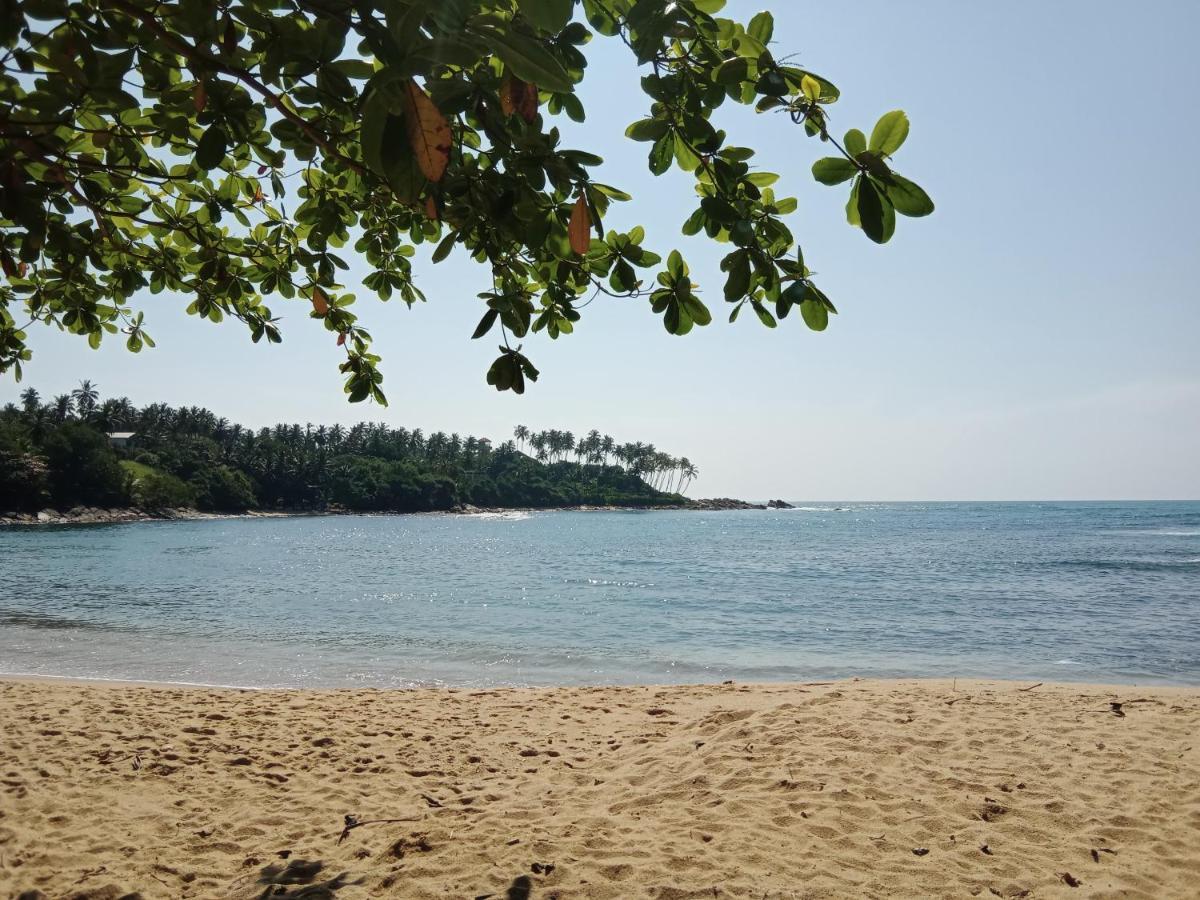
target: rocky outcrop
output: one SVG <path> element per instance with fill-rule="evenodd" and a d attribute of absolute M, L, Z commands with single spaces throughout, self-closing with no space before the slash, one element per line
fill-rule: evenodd
<path fill-rule="evenodd" d="M 795 509 L 793 505 L 782 500 L 770 500 L 766 505 L 768 509 Z"/>
<path fill-rule="evenodd" d="M 152 512 L 134 509 L 109 509 L 90 507 L 76 507 L 66 511 L 45 509 L 35 513 L 0 513 L 0 525 L 69 525 L 115 523 L 154 520 L 169 520 L 208 517 L 192 509 L 169 509 Z"/>
<path fill-rule="evenodd" d="M 694 510 L 711 511 L 766 509 L 767 507 L 762 504 L 756 504 L 731 498 L 711 498 L 707 499 L 690 500 L 684 508 Z"/>

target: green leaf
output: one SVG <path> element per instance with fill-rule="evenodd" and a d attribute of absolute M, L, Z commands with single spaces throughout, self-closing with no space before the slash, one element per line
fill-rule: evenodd
<path fill-rule="evenodd" d="M 761 302 L 756 300 L 751 302 L 754 310 L 763 325 L 769 328 L 775 328 L 777 323 L 775 319 L 772 315 Z"/>
<path fill-rule="evenodd" d="M 907 216 L 918 217 L 929 215 L 934 211 L 934 204 L 925 191 L 913 182 L 892 172 L 885 184 L 886 192 L 897 212 Z"/>
<path fill-rule="evenodd" d="M 729 273 L 724 288 L 724 296 L 727 301 L 733 302 L 745 295 L 749 289 L 751 276 L 751 270 L 748 253 L 744 249 L 731 254 Z"/>
<path fill-rule="evenodd" d="M 857 207 L 858 217 L 862 228 L 869 238 L 877 243 L 883 243 L 887 240 L 884 207 L 884 202 L 873 183 L 868 179 L 859 179 L 857 186 Z"/>
<path fill-rule="evenodd" d="M 672 250 L 668 256 L 667 267 L 670 274 L 677 279 L 683 278 L 686 273 L 686 266 L 680 253 L 676 250 Z"/>
<path fill-rule="evenodd" d="M 472 335 L 472 339 L 477 339 L 485 335 L 494 325 L 499 315 L 498 311 L 494 309 L 489 309 L 481 319 Z"/>
<path fill-rule="evenodd" d="M 786 80 L 779 72 L 772 70 L 764 73 L 757 81 L 754 88 L 757 93 L 780 98 L 788 93 L 788 87 Z"/>
<path fill-rule="evenodd" d="M 894 234 L 896 222 L 896 213 L 895 208 L 884 192 L 882 186 L 877 183 L 875 185 L 880 196 L 883 211 L 884 223 L 883 238 L 881 243 L 885 243 L 889 241 Z"/>
<path fill-rule="evenodd" d="M 481 28 L 496 54 L 512 71 L 521 80 L 537 85 L 540 89 L 555 92 L 569 93 L 573 91 L 573 83 L 560 62 L 539 42 L 511 31 L 503 31 L 493 27 Z"/>
<path fill-rule="evenodd" d="M 745 80 L 748 74 L 749 64 L 745 58 L 738 56 L 721 63 L 713 72 L 713 78 L 716 83 L 728 86 L 735 85 Z"/>
<path fill-rule="evenodd" d="M 683 305 L 691 319 L 698 325 L 703 327 L 711 323 L 711 314 L 707 307 L 694 295 L 689 295 L 683 300 Z"/>
<path fill-rule="evenodd" d="M 827 157 L 817 160 L 812 167 L 813 177 L 819 182 L 826 185 L 836 185 L 851 179 L 859 171 L 857 166 L 850 161 L 841 157 Z"/>
<path fill-rule="evenodd" d="M 573 0 L 518 0 L 518 6 L 522 15 L 539 28 L 545 31 L 556 34 L 566 26 L 571 19 L 573 6 Z"/>
<path fill-rule="evenodd" d="M 858 200 L 860 184 L 862 180 L 861 174 L 854 182 L 846 207 L 846 214 L 848 223 L 853 226 L 857 227 L 861 227 L 861 223 L 858 211 Z"/>
<path fill-rule="evenodd" d="M 686 140 L 681 138 L 674 141 L 675 159 L 684 171 L 691 172 L 695 171 L 700 165 L 700 158 L 691 148 Z"/>
<path fill-rule="evenodd" d="M 878 120 L 872 132 L 869 148 L 873 152 L 883 155 L 891 155 L 904 143 L 909 131 L 909 122 L 905 113 L 899 109 L 887 113 Z"/>
<path fill-rule="evenodd" d="M 747 33 L 761 44 L 765 45 L 770 42 L 773 32 L 774 25 L 772 16 L 769 12 L 763 11 L 755 15 L 751 20 L 746 29 Z"/>
<path fill-rule="evenodd" d="M 451 231 L 438 245 L 431 257 L 432 263 L 437 263 L 445 259 L 449 254 L 453 248 L 459 237 L 458 231 Z"/>
<path fill-rule="evenodd" d="M 649 170 L 656 175 L 661 175 L 669 169 L 674 155 L 675 147 L 675 136 L 673 132 L 667 132 L 655 141 L 649 154 Z"/>
<path fill-rule="evenodd" d="M 666 120 L 653 118 L 647 118 L 636 121 L 629 126 L 625 132 L 626 137 L 638 141 L 656 141 L 669 132 L 670 126 Z"/>
<path fill-rule="evenodd" d="M 213 124 L 204 133 L 198 141 L 195 157 L 196 165 L 203 169 L 208 170 L 216 168 L 223 162 L 226 157 L 228 142 L 227 136 L 219 124 Z"/>
<path fill-rule="evenodd" d="M 664 327 L 669 333 L 679 336 L 685 335 L 691 331 L 694 323 L 686 308 L 675 299 L 668 303 L 664 316 Z"/>
<path fill-rule="evenodd" d="M 388 103 L 381 91 L 373 91 L 368 97 L 363 106 L 362 119 L 360 129 L 360 142 L 363 159 L 367 166 L 381 176 L 386 173 L 382 155 L 385 130 L 390 113 Z"/>
<path fill-rule="evenodd" d="M 865 136 L 862 131 L 855 129 L 851 129 L 844 135 L 844 148 L 852 157 L 856 157 L 867 150 L 867 144 Z"/>
<path fill-rule="evenodd" d="M 817 299 L 806 299 L 800 303 L 800 310 L 803 320 L 810 329 L 817 332 L 825 330 L 828 324 L 828 310 Z"/>
<path fill-rule="evenodd" d="M 487 374 L 487 383 L 494 386 L 498 391 L 505 391 L 513 388 L 515 380 L 519 374 L 519 370 L 515 365 L 508 352 L 504 353 L 494 361 Z"/>

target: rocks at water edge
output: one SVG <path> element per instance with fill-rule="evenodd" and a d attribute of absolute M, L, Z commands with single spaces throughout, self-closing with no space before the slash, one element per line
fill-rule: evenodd
<path fill-rule="evenodd" d="M 61 511 L 54 509 L 45 509 L 35 513 L 0 513 L 0 525 L 58 525 L 116 523 L 151 520 L 162 520 L 196 518 L 203 516 L 194 510 L 184 509 L 168 509 L 152 512 L 126 508 L 118 509 L 106 509 L 91 507 L 75 507 L 67 511 Z"/>
<path fill-rule="evenodd" d="M 795 507 L 791 504 L 785 501 L 776 499 L 778 500 L 770 500 L 766 505 L 768 509 L 794 509 Z"/>
<path fill-rule="evenodd" d="M 758 510 L 767 509 L 765 505 L 752 503 L 731 498 L 710 498 L 706 499 L 690 500 L 684 508 L 693 510 L 710 511 L 741 510 Z"/>

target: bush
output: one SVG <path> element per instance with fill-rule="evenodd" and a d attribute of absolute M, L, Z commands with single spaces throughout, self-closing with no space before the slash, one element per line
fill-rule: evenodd
<path fill-rule="evenodd" d="M 190 486 L 195 492 L 197 508 L 207 511 L 234 512 L 243 512 L 258 505 L 256 493 L 253 483 L 244 473 L 222 464 L 211 468 L 198 471 L 190 480 Z"/>
<path fill-rule="evenodd" d="M 196 500 L 194 488 L 174 476 L 155 470 L 147 470 L 135 476 L 132 481 L 131 494 L 135 505 L 139 508 L 152 511 L 157 510 L 194 506 Z"/>
<path fill-rule="evenodd" d="M 78 505 L 111 507 L 125 505 L 129 499 L 129 480 L 105 436 L 86 426 L 67 422 L 58 427 L 46 437 L 43 448 L 48 466 L 52 500 L 57 507 L 65 509 Z"/>

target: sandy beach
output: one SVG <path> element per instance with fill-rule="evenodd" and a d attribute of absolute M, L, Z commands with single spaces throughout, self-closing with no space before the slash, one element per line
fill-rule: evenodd
<path fill-rule="evenodd" d="M 0 680 L 0 897 L 100 898 L 425 897 L 499 898 L 1194 897 L 1200 877 L 1200 689 L 1187 689 L 930 681 L 486 691 L 252 691 Z"/>

